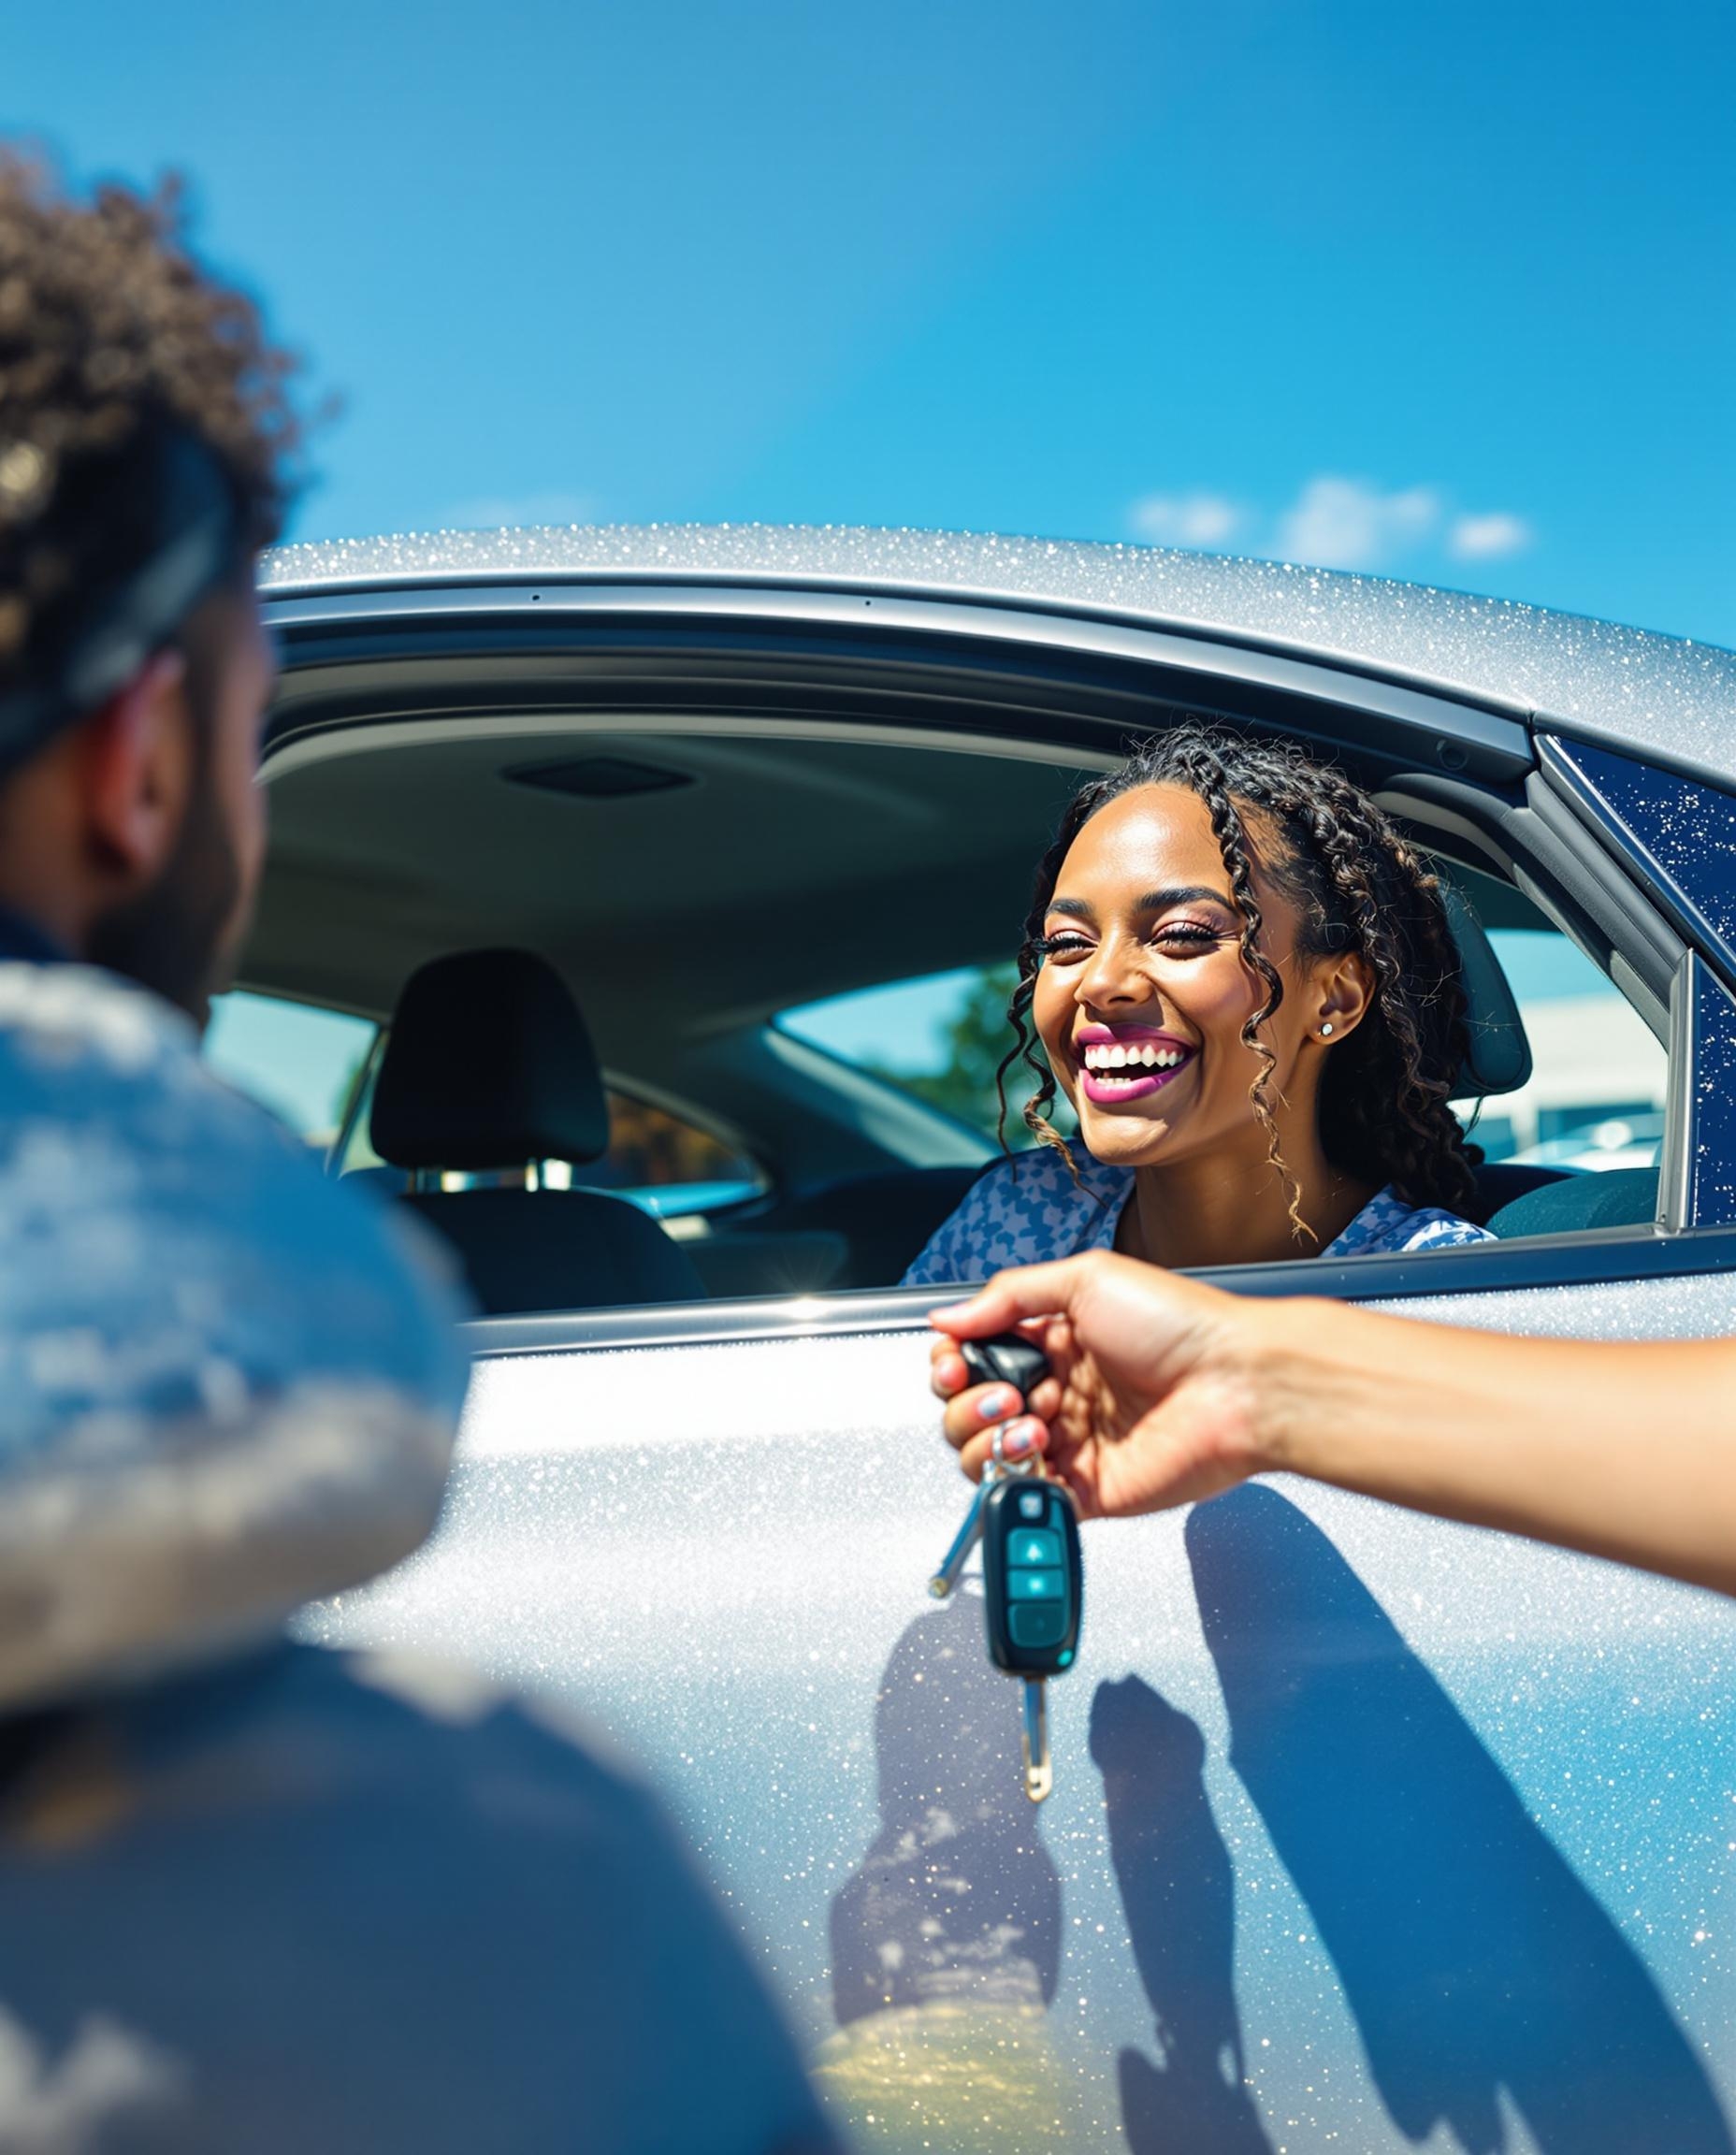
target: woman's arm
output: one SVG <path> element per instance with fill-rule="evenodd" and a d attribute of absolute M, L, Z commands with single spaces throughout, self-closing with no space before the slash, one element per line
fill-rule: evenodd
<path fill-rule="evenodd" d="M 1526 1340 L 1376 1316 L 1324 1300 L 1245 1301 L 1109 1255 L 1003 1274 L 969 1302 L 934 1314 L 937 1328 L 957 1339 L 1024 1324 L 1045 1344 L 1056 1375 L 1033 1395 L 1037 1441 L 1089 1511 L 1115 1516 L 1210 1495 L 1257 1472 L 1291 1471 L 1428 1512 L 1528 1535 L 1736 1594 L 1736 1341 L 1619 1345 Z M 946 1426 L 968 1470 L 979 1474 L 989 1441 L 959 1357 L 939 1350 L 934 1388 L 948 1399 Z"/>

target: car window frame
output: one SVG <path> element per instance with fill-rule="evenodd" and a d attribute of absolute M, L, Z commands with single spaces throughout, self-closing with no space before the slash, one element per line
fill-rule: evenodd
<path fill-rule="evenodd" d="M 558 664 L 562 709 L 600 695 L 617 725 L 623 654 L 647 653 L 633 687 L 674 730 L 777 730 L 817 738 L 890 736 L 945 748 L 1112 761 L 1136 716 L 1150 725 L 1158 709 L 1193 712 L 1295 738 L 1313 753 L 1367 752 L 1391 774 L 1376 794 L 1509 878 L 1603 971 L 1668 1047 L 1690 945 L 1562 787 L 1540 752 L 1546 739 L 1599 730 L 1560 721 L 1525 701 L 1346 653 L 1307 651 L 1277 638 L 1078 605 L 962 593 L 857 592 L 787 582 L 610 577 L 481 580 L 456 576 L 425 586 L 288 591 L 268 608 L 285 641 L 284 687 L 270 727 L 267 772 L 327 753 L 330 736 L 360 753 L 395 739 L 489 730 L 501 705 L 548 699 L 550 663 Z M 1241 1269 L 1221 1282 L 1240 1292 L 1325 1292 L 1356 1300 L 1585 1282 L 1707 1269 L 1729 1261 L 1728 1235 L 1696 1229 L 1673 1196 L 1656 1223 L 1407 1256 L 1395 1254 Z M 667 1310 L 580 1313 L 534 1321 L 546 1340 L 565 1325 L 600 1345 L 638 1336 L 711 1337 L 720 1305 L 688 1305 Z M 435 615 L 443 662 L 461 658 L 469 669 L 465 700 L 436 717 L 418 708 L 358 720 L 355 703 L 390 712 L 393 670 L 419 663 Z M 771 1298 L 752 1320 L 780 1329 L 834 1328 L 834 1308 L 857 1329 L 883 1304 L 898 1324 L 896 1288 L 858 1296 Z M 1685 1130 L 1687 1057 L 1671 1054 L 1665 1149 Z M 718 708 L 737 679 L 755 683 L 752 715 Z M 820 668 L 832 692 L 818 708 L 803 669 Z M 767 701 L 766 655 L 782 666 L 780 694 Z M 1016 721 L 1005 708 L 1009 670 L 1022 685 Z M 839 707 L 837 689 L 872 701 Z"/>

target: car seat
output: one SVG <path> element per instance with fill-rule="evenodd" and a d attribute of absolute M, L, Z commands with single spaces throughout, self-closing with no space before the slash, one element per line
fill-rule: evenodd
<path fill-rule="evenodd" d="M 602 1157 L 610 1142 L 607 1097 L 582 1015 L 561 978 L 544 959 L 519 948 L 455 953 L 425 964 L 406 983 L 392 1024 L 373 1098 L 369 1135 L 381 1159 L 406 1171 L 501 1171 L 549 1158 L 580 1164 Z M 403 1199 L 453 1245 L 485 1313 L 526 1313 L 701 1299 L 705 1291 L 689 1259 L 650 1215 L 625 1199 L 588 1190 L 474 1189 L 450 1193 L 412 1189 Z"/>
<path fill-rule="evenodd" d="M 1656 1167 L 1570 1172 L 1502 1206 L 1485 1223 L 1502 1240 L 1536 1236 L 1554 1236 L 1619 1225 L 1649 1224 L 1656 1215 L 1659 1177 Z"/>

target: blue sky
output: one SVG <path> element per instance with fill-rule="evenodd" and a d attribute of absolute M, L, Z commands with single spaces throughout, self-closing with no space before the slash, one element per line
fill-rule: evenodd
<path fill-rule="evenodd" d="M 1068 10 L 1021 0 L 848 9 L 808 0 L 595 7 L 570 0 L 413 9 L 318 0 L 277 9 L 166 0 L 150 7 L 8 7 L 0 127 L 46 140 L 80 174 L 185 168 L 196 187 L 207 250 L 250 281 L 346 409 L 319 440 L 320 485 L 300 509 L 299 536 L 520 519 L 870 521 L 1196 543 L 1389 570 L 1736 644 L 1736 136 L 1728 116 L 1736 11 L 1707 6 L 1195 4 L 1116 0 Z"/>

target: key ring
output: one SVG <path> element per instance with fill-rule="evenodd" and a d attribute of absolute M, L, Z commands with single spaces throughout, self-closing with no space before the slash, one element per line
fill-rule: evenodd
<path fill-rule="evenodd" d="M 1010 1421 L 1005 1421 L 995 1426 L 991 1437 L 991 1459 L 996 1477 L 1029 1476 L 1041 1470 L 1041 1461 L 1039 1456 L 1014 1460 L 1007 1459 L 1005 1454 L 1004 1444 L 1005 1434 L 1012 1425 Z"/>

